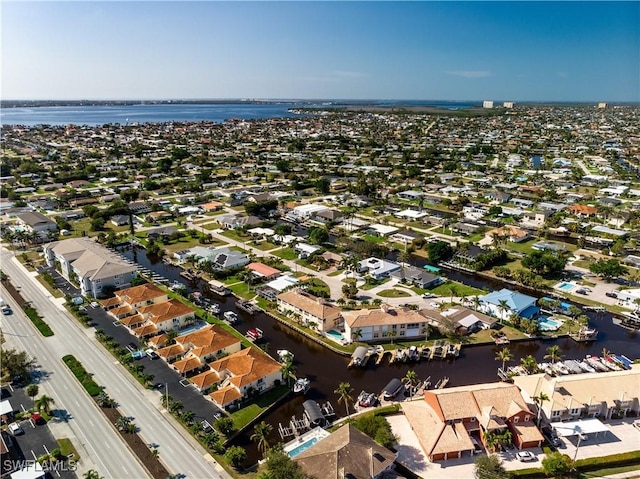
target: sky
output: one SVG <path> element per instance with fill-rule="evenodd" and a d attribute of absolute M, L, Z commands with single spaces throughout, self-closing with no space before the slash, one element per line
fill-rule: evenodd
<path fill-rule="evenodd" d="M 322 2 L 116 1 L 63 2 L 1 1 L 1 74 L 0 95 L 2 99 L 225 99 L 237 98 L 296 99 L 470 100 L 640 102 L 640 2 L 468 1 L 349 2 L 335 1 Z"/>

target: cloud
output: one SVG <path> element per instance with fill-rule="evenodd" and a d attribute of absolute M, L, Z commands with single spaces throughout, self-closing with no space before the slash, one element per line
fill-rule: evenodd
<path fill-rule="evenodd" d="M 447 73 L 450 75 L 463 77 L 466 78 L 483 78 L 487 77 L 492 76 L 492 73 L 488 71 L 449 71 L 445 73 Z"/>

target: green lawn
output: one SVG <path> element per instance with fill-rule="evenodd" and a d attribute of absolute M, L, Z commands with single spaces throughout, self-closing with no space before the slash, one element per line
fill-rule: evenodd
<path fill-rule="evenodd" d="M 283 384 L 282 386 L 278 386 L 267 392 L 257 397 L 254 401 L 231 414 L 231 417 L 237 430 L 242 429 L 253 421 L 264 411 L 273 405 L 280 398 L 289 393 L 289 388 Z"/>
<path fill-rule="evenodd" d="M 480 289 L 469 286 L 453 281 L 447 281 L 447 282 L 437 286 L 429 291 L 439 296 L 445 296 L 443 297 L 451 296 L 451 287 L 454 287 L 456 289 L 455 296 L 465 296 L 470 297 L 478 295 L 481 296 L 486 294 L 486 292 Z"/>
<path fill-rule="evenodd" d="M 379 244 L 385 243 L 386 242 L 386 238 L 372 235 L 364 235 L 364 239 L 367 241 L 373 242 Z"/>
<path fill-rule="evenodd" d="M 327 276 L 333 277 L 338 276 L 344 272 L 343 270 L 337 270 L 328 274 Z"/>
<path fill-rule="evenodd" d="M 406 291 L 401 290 L 397 289 L 386 289 L 388 290 L 383 290 L 378 293 L 378 296 L 383 297 L 393 298 L 404 297 L 409 297 L 412 295 Z"/>
<path fill-rule="evenodd" d="M 254 295 L 250 290 L 248 284 L 241 282 L 228 286 L 231 291 L 237 295 L 243 298 L 247 299 L 251 299 Z"/>
<path fill-rule="evenodd" d="M 365 290 L 369 290 L 386 283 L 392 280 L 390 279 L 392 278 L 385 278 L 384 280 L 380 281 L 374 281 L 370 282 L 368 281 L 359 289 Z"/>
<path fill-rule="evenodd" d="M 244 237 L 240 235 L 234 230 L 226 230 L 221 233 L 224 236 L 237 241 L 242 242 L 247 242 L 251 240 L 252 239 L 248 236 Z"/>
<path fill-rule="evenodd" d="M 273 255 L 281 258 L 287 260 L 294 260 L 298 258 L 298 255 L 293 248 L 283 248 L 272 252 Z"/>
<path fill-rule="evenodd" d="M 274 244 L 267 241 L 263 241 L 256 244 L 257 243 L 248 243 L 248 245 L 263 251 L 268 251 L 273 249 L 277 247 L 278 246 Z"/>
<path fill-rule="evenodd" d="M 73 445 L 70 439 L 66 438 L 57 439 L 61 454 L 66 457 L 74 461 L 79 461 L 80 457 L 77 451 Z"/>

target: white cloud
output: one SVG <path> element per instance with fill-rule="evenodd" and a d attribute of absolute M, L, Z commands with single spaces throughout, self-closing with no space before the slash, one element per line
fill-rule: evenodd
<path fill-rule="evenodd" d="M 488 77 L 492 75 L 492 73 L 488 71 L 448 71 L 447 73 L 450 75 L 463 77 L 466 78 L 483 78 Z"/>

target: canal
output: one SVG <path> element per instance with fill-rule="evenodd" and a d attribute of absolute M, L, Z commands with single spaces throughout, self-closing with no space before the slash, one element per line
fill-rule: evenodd
<path fill-rule="evenodd" d="M 200 291 L 208 298 L 219 303 L 222 311 L 232 310 L 238 313 L 240 320 L 236 327 L 242 334 L 255 326 L 263 330 L 269 353 L 275 357 L 277 349 L 287 349 L 293 353 L 297 376 L 310 378 L 312 387 L 305 396 L 293 396 L 262 419 L 273 426 L 272 443 L 281 441 L 277 429 L 279 423 L 288 424 L 292 416 L 300 417 L 303 411 L 302 402 L 308 398 L 321 402 L 330 401 L 339 417 L 345 414 L 344 406 L 337 403 L 337 397 L 333 392 L 341 382 L 349 382 L 356 397 L 362 390 L 379 393 L 391 378 L 403 378 L 408 370 L 414 370 L 422 381 L 430 376 L 433 384 L 445 377 L 449 377 L 449 387 L 497 381 L 497 367 L 502 364 L 495 359 L 498 347 L 494 345 L 488 345 L 463 347 L 459 358 L 454 360 L 438 360 L 389 365 L 384 363 L 377 367 L 371 360 L 365 368 L 346 368 L 350 358 L 335 353 L 300 335 L 263 313 L 250 315 L 236 308 L 234 296 L 221 298 L 210 293 L 205 282 L 201 280 L 188 283 L 179 275 L 181 269 L 146 255 L 146 251 L 141 248 L 119 250 L 125 257 L 172 281 L 179 281 L 186 285 L 188 292 Z M 568 338 L 545 341 L 530 341 L 509 344 L 515 360 L 509 364 L 518 364 L 522 357 L 532 354 L 540 363 L 549 346 L 558 345 L 564 358 L 583 358 L 588 354 L 599 355 L 604 347 L 612 352 L 625 355 L 633 359 L 638 356 L 640 335 L 613 324 L 610 314 L 587 311 L 591 324 L 599 330 L 598 341 L 591 343 L 577 343 Z M 447 275 L 452 279 L 475 287 L 493 289 L 504 287 L 499 281 L 487 281 L 477 276 L 456 271 L 446 271 Z M 259 456 L 250 438 L 252 429 L 241 435 L 233 443 L 246 448 L 248 452 L 247 464 L 256 462 Z M 414 257 L 411 262 L 417 265 L 418 258 Z"/>

